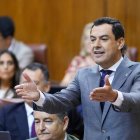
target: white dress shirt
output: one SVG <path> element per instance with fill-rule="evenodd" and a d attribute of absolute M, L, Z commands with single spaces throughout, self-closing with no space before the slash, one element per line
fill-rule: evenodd
<path fill-rule="evenodd" d="M 25 102 L 25 107 L 27 115 L 28 124 L 29 132 L 29 137 L 31 137 L 32 124 L 34 120 L 33 113 L 32 115 L 33 111 L 33 108 L 31 107 L 26 103 Z"/>
<path fill-rule="evenodd" d="M 65 133 L 65 137 L 64 140 L 67 140 L 67 133 Z"/>
<path fill-rule="evenodd" d="M 15 43 L 15 39 L 13 38 L 9 47 L 8 50 L 11 51 L 14 49 Z"/>

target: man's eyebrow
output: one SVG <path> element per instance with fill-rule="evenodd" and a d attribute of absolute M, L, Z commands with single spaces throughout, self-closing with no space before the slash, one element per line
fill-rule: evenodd
<path fill-rule="evenodd" d="M 100 38 L 105 37 L 109 37 L 109 35 L 104 35 L 100 36 Z"/>
<path fill-rule="evenodd" d="M 99 38 L 105 37 L 109 37 L 109 35 L 103 35 L 99 36 Z M 96 38 L 96 36 L 92 35 L 90 35 L 90 38 Z"/>
<path fill-rule="evenodd" d="M 38 118 L 34 118 L 34 120 L 40 120 Z"/>

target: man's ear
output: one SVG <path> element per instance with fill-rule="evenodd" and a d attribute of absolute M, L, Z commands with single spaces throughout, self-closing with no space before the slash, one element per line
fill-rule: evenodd
<path fill-rule="evenodd" d="M 48 81 L 46 85 L 44 86 L 44 90 L 45 92 L 49 92 L 51 87 L 51 85 L 49 81 Z"/>
<path fill-rule="evenodd" d="M 118 39 L 117 42 L 118 49 L 121 50 L 125 44 L 125 41 L 123 37 L 122 37 Z"/>
<path fill-rule="evenodd" d="M 63 120 L 64 126 L 63 127 L 63 131 L 67 131 L 66 130 L 68 126 L 69 120 L 68 116 L 65 116 Z"/>

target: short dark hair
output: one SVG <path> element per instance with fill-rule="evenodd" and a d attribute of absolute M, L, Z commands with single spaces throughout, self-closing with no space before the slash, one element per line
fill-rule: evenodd
<path fill-rule="evenodd" d="M 53 113 L 53 115 L 55 115 L 61 120 L 59 121 L 63 121 L 63 120 L 66 115 L 68 118 L 68 113 L 66 112 L 62 112 L 58 113 L 54 113 L 56 114 Z M 44 112 L 50 114 L 52 114 L 52 113 L 45 112 L 46 111 L 38 110 L 34 109 L 33 114 L 34 116 L 34 112 L 39 111 L 40 112 Z M 34 104 L 33 105 L 34 107 Z"/>
<path fill-rule="evenodd" d="M 66 115 L 67 116 L 68 116 L 67 112 L 60 112 L 62 113 L 58 113 L 56 114 L 58 118 L 62 121 Z"/>
<path fill-rule="evenodd" d="M 2 50 L 0 50 L 0 58 L 4 53 L 5 55 L 5 53 L 10 55 L 12 58 L 14 63 L 15 69 L 15 73 L 12 79 L 11 89 L 12 88 L 14 88 L 18 83 L 19 85 L 19 77 L 20 71 L 18 61 L 15 55 L 10 51 L 6 49 Z"/>
<path fill-rule="evenodd" d="M 40 63 L 34 63 L 36 62 L 30 64 L 25 68 L 24 69 L 24 70 L 27 69 L 35 71 L 35 70 L 40 69 L 42 72 L 44 76 L 44 78 L 46 81 L 46 83 L 49 79 L 49 72 L 47 66 Z"/>
<path fill-rule="evenodd" d="M 94 21 L 93 25 L 91 29 L 95 26 L 101 25 L 104 24 L 108 24 L 112 25 L 112 31 L 115 37 L 115 41 L 116 40 L 122 37 L 125 38 L 125 33 L 124 28 L 120 22 L 119 20 L 109 17 L 102 17 Z M 121 50 L 122 55 L 124 55 L 124 53 L 125 53 L 127 48 L 125 44 Z"/>
<path fill-rule="evenodd" d="M 12 18 L 11 18 L 7 16 L 0 16 L 0 32 L 3 38 L 7 38 L 8 36 L 12 36 L 13 38 L 15 31 L 15 26 L 13 21 Z"/>

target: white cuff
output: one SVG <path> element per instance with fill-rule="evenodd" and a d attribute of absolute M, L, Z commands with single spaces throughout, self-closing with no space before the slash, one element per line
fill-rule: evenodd
<path fill-rule="evenodd" d="M 120 107 L 121 106 L 124 99 L 122 92 L 116 90 L 118 94 L 118 96 L 115 102 L 111 103 L 114 105 L 118 107 Z"/>
<path fill-rule="evenodd" d="M 41 106 L 42 107 L 45 100 L 45 95 L 39 90 L 38 90 L 40 93 L 40 97 L 38 101 L 34 101 L 34 102 L 37 106 Z"/>

